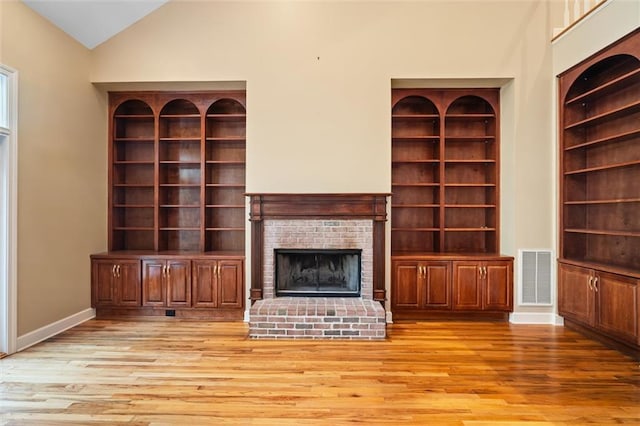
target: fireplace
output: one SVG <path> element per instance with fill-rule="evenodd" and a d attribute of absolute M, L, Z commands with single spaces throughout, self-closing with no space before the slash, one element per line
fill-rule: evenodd
<path fill-rule="evenodd" d="M 362 250 L 344 249 L 275 249 L 275 291 L 277 297 L 287 296 L 300 297 L 360 297 L 361 257 Z"/>
<path fill-rule="evenodd" d="M 251 198 L 250 218 L 252 222 L 251 305 L 249 313 L 249 337 L 259 339 L 300 338 L 323 339 L 384 339 L 386 322 L 384 303 L 385 298 L 384 247 L 387 194 L 248 194 Z"/>

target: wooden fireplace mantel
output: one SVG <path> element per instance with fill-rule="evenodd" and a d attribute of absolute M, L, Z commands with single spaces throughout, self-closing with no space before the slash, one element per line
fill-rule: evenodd
<path fill-rule="evenodd" d="M 294 220 L 313 219 L 368 219 L 373 220 L 373 299 L 383 303 L 386 297 L 385 284 L 385 263 L 384 259 L 385 245 L 385 223 L 387 219 L 386 207 L 388 194 L 368 194 L 350 193 L 328 194 L 251 194 L 246 194 L 250 199 L 250 215 L 252 239 L 251 280 L 251 301 L 262 299 L 263 289 L 263 275 L 264 243 L 263 238 L 264 234 L 263 221 L 267 219 L 290 219 Z"/>

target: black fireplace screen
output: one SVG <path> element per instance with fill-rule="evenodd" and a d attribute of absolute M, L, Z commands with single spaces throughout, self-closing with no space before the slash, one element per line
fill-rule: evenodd
<path fill-rule="evenodd" d="M 361 277 L 361 250 L 355 249 L 340 250 L 336 249 L 275 249 L 275 256 L 276 261 L 275 270 L 275 280 L 276 296 L 309 296 L 332 297 L 360 297 Z"/>

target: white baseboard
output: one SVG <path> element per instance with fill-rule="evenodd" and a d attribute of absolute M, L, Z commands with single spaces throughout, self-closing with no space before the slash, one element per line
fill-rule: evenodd
<path fill-rule="evenodd" d="M 509 317 L 509 322 L 516 324 L 538 324 L 559 325 L 563 324 L 558 322 L 559 316 L 554 313 L 519 313 L 511 313 Z"/>
<path fill-rule="evenodd" d="M 90 319 L 95 318 L 96 314 L 95 309 L 89 308 L 65 318 L 18 337 L 17 340 L 17 350 L 18 352 L 45 340 L 86 321 Z"/>

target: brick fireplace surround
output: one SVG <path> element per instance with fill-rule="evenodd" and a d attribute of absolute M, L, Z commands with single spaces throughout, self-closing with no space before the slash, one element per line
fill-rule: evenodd
<path fill-rule="evenodd" d="M 385 339 L 384 280 L 384 224 L 386 220 L 386 194 L 251 194 L 252 243 L 252 285 L 251 292 L 252 304 L 249 321 L 251 338 L 367 339 Z M 299 249 L 361 249 L 361 296 L 356 298 L 326 297 L 276 297 L 274 289 L 274 252 L 276 248 Z"/>

